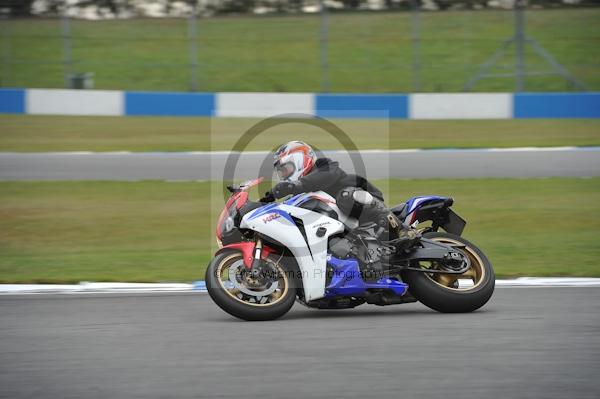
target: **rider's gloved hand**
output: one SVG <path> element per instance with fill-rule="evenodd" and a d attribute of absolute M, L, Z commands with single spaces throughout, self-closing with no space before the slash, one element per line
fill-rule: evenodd
<path fill-rule="evenodd" d="M 295 194 L 302 191 L 299 182 L 288 182 L 284 181 L 277 184 L 272 190 L 273 196 L 278 199 L 286 196 L 291 194 Z"/>
<path fill-rule="evenodd" d="M 274 202 L 275 200 L 275 198 L 272 192 L 270 191 L 269 191 L 265 193 L 264 197 L 260 198 L 259 201 L 262 202 L 268 202 L 266 203 Z"/>

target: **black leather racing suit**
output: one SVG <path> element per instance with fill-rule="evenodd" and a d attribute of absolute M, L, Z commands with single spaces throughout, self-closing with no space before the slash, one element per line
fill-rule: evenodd
<path fill-rule="evenodd" d="M 320 158 L 315 161 L 315 166 L 311 172 L 299 179 L 300 185 L 295 194 L 301 192 L 322 191 L 326 192 L 335 198 L 337 198 L 342 189 L 349 187 L 354 187 L 359 188 L 368 192 L 374 197 L 380 201 L 384 201 L 382 192 L 365 178 L 354 174 L 348 174 L 339 167 L 339 163 L 328 158 Z"/>
<path fill-rule="evenodd" d="M 383 196 L 380 190 L 363 177 L 347 173 L 339 167 L 339 163 L 328 158 L 318 158 L 312 171 L 299 179 L 293 190 L 293 194 L 315 191 L 323 191 L 335 198 L 339 209 L 347 215 L 351 216 L 361 221 L 374 221 L 383 227 L 386 227 L 390 234 L 390 238 L 397 237 L 402 224 L 392 212 L 385 206 Z M 363 193 L 368 192 L 370 196 Z"/>

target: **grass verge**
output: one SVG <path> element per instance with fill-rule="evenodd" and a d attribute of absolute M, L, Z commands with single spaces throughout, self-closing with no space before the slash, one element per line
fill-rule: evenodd
<path fill-rule="evenodd" d="M 243 118 L 202 118 L 160 117 L 89 117 L 67 116 L 0 115 L 0 151 L 30 152 L 61 151 L 173 151 L 229 150 L 241 135 L 261 119 Z M 452 121 L 376 120 L 333 120 L 351 139 L 360 149 L 447 148 L 518 147 L 523 146 L 585 146 L 600 145 L 600 120 L 584 119 L 562 120 L 456 120 Z M 316 127 L 298 123 L 291 123 L 277 126 L 265 131 L 250 143 L 246 150 L 268 150 L 278 143 L 300 138 L 322 149 L 332 149 L 341 147 L 337 141 Z"/>
<path fill-rule="evenodd" d="M 0 283 L 56 283 L 86 281 L 191 281 L 203 278 L 204 269 L 214 250 L 212 224 L 222 207 L 222 201 L 211 196 L 211 183 L 177 182 L 0 182 Z M 390 204 L 402 201 L 412 195 L 433 193 L 454 196 L 456 200 L 455 210 L 469 221 L 464 235 L 482 248 L 490 258 L 499 277 L 520 276 L 600 276 L 600 246 L 596 243 L 600 232 L 600 178 L 586 179 L 545 179 L 391 180 L 386 195 Z"/>

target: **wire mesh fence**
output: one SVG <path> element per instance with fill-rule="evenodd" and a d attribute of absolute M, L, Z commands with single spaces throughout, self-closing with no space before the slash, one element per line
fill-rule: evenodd
<path fill-rule="evenodd" d="M 100 89 L 186 91 L 367 92 L 379 93 L 394 92 L 527 91 L 600 90 L 600 8 L 586 7 L 547 9 L 528 8 L 524 10 L 522 30 L 523 42 L 508 44 L 504 52 L 491 60 L 496 51 L 517 32 L 515 10 L 464 10 L 424 11 L 421 2 L 398 11 L 370 11 L 334 12 L 325 8 L 314 14 L 223 15 L 204 17 L 194 13 L 182 18 L 142 18 L 87 20 L 56 16 L 52 18 L 5 18 L 0 21 L 1 66 L 0 85 L 6 87 L 91 87 Z M 530 43 L 531 38 L 563 69 L 563 74 Z M 482 65 L 490 67 L 481 75 Z"/>

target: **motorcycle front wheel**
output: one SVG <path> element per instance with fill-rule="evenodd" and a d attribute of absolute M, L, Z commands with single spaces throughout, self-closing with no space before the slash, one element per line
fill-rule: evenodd
<path fill-rule="evenodd" d="M 251 321 L 261 321 L 277 319 L 287 313 L 294 304 L 296 296 L 296 290 L 293 271 L 285 268 L 283 264 L 275 256 L 270 256 L 262 262 L 260 275 L 254 275 L 244 266 L 242 253 L 235 250 L 225 250 L 214 257 L 207 267 L 205 279 L 208 292 L 210 296 L 217 305 L 226 312 L 240 319 Z"/>
<path fill-rule="evenodd" d="M 488 302 L 494 292 L 495 284 L 495 275 L 491 264 L 483 252 L 469 241 L 459 236 L 442 232 L 433 232 L 424 234 L 424 237 L 444 244 L 453 246 L 462 251 L 469 258 L 470 268 L 461 275 L 430 273 L 411 271 L 405 271 L 402 275 L 403 281 L 408 283 L 411 294 L 425 305 L 437 311 L 445 313 L 460 313 L 471 312 L 480 308 Z M 436 262 L 419 262 L 422 268 L 438 269 Z"/>

